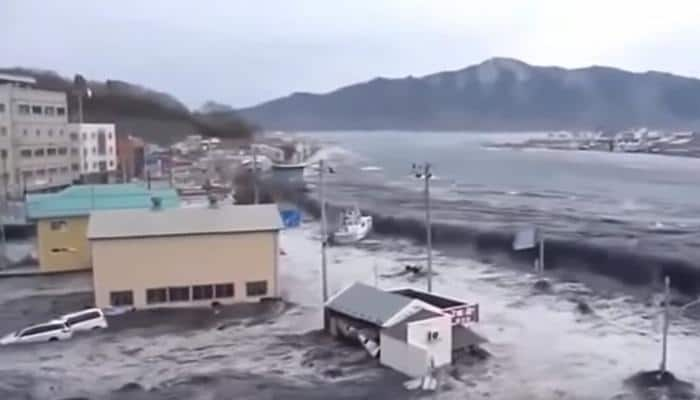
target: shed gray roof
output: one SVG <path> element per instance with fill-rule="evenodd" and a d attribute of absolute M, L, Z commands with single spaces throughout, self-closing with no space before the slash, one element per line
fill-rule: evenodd
<path fill-rule="evenodd" d="M 360 283 L 356 283 L 351 286 L 327 302 L 326 308 L 376 325 L 381 326 L 392 318 L 397 313 L 411 303 L 413 299 L 382 290 Z"/>
<path fill-rule="evenodd" d="M 230 233 L 280 230 L 283 226 L 278 208 L 275 204 L 266 204 L 262 205 L 221 205 L 216 208 L 181 208 L 154 210 L 148 209 L 111 210 L 91 212 L 90 217 L 87 237 L 91 239 L 103 239 L 137 237 Z"/>
<path fill-rule="evenodd" d="M 428 310 L 423 309 L 412 315 L 384 330 L 386 334 L 392 337 L 403 341 L 407 341 L 407 325 L 412 322 L 427 319 L 443 316 L 444 315 Z"/>

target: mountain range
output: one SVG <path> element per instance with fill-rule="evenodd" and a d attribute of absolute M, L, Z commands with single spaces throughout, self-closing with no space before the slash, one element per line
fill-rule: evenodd
<path fill-rule="evenodd" d="M 200 133 L 207 136 L 238 139 L 250 137 L 255 129 L 239 117 L 232 108 L 208 101 L 200 110 L 190 110 L 181 102 L 171 95 L 130 83 L 116 80 L 108 80 L 104 82 L 88 80 L 87 84 L 93 96 L 84 98 L 84 122 L 112 122 L 116 124 L 117 133 L 135 134 L 151 142 L 166 144 L 190 134 Z M 40 89 L 65 92 L 67 96 L 70 121 L 77 122 L 77 98 L 74 94 L 74 82 L 52 71 L 23 68 L 0 68 L 0 73 L 30 76 L 36 79 L 36 88 Z"/>
<path fill-rule="evenodd" d="M 344 87 L 325 94 L 297 93 L 237 111 L 240 116 L 267 129 L 294 130 L 474 130 L 497 131 L 576 129 L 615 130 L 642 126 L 665 129 L 700 129 L 700 80 L 654 71 L 636 73 L 609 67 L 595 66 L 577 69 L 535 66 L 511 58 L 494 58 L 463 69 L 436 73 L 421 77 L 409 77 L 397 79 L 378 78 Z"/>

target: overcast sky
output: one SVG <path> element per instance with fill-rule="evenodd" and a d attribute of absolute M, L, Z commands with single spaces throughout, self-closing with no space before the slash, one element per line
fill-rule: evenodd
<path fill-rule="evenodd" d="M 589 0 L 585 1 L 547 0 L 350 0 L 163 0 L 61 0 L 0 0 L 0 65 L 52 69 L 69 76 L 79 72 L 92 79 L 120 79 L 169 92 L 194 108 L 211 99 L 241 108 L 297 91 L 322 92 L 378 76 L 390 77 L 419 76 L 443 70 L 459 69 L 495 56 L 515 57 L 531 64 L 577 67 L 607 65 L 638 71 L 659 70 L 700 78 L 700 6 L 694 1 Z"/>

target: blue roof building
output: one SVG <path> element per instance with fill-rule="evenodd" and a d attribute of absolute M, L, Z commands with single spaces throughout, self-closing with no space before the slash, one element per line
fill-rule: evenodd
<path fill-rule="evenodd" d="M 180 199 L 174 189 L 147 189 L 144 185 L 136 184 L 109 184 L 105 185 L 75 185 L 55 193 L 28 195 L 26 200 L 27 218 L 35 220 L 47 218 L 87 216 L 93 210 L 131 209 L 150 208 L 152 197 L 160 197 L 162 208 L 174 208 L 180 206 Z"/>
<path fill-rule="evenodd" d="M 175 189 L 148 189 L 142 184 L 109 184 L 107 185 L 75 185 L 55 193 L 28 195 L 26 201 L 26 219 L 36 221 L 37 231 L 37 250 L 40 270 L 46 272 L 58 272 L 89 269 L 92 265 L 87 237 L 87 227 L 91 212 L 97 210 L 143 209 L 152 207 L 154 196 L 160 199 L 159 208 L 176 208 L 180 206 L 180 201 Z"/>

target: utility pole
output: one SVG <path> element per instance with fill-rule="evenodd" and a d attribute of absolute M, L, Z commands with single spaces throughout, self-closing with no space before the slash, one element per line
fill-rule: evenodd
<path fill-rule="evenodd" d="M 6 241 L 5 220 L 6 216 L 9 216 L 8 209 L 8 186 L 7 159 L 9 154 L 7 150 L 3 149 L 1 154 L 3 167 L 2 174 L 3 184 L 2 203 L 0 206 L 0 269 L 3 269 L 7 267 L 6 262 L 7 250 Z"/>
<path fill-rule="evenodd" d="M 430 186 L 430 179 L 432 178 L 431 165 L 429 162 L 422 165 L 413 164 L 413 172 L 417 178 L 424 180 L 425 221 L 426 234 L 427 268 L 427 272 L 428 276 L 427 281 L 427 289 L 429 293 L 432 292 L 432 240 L 431 217 Z"/>
<path fill-rule="evenodd" d="M 253 161 L 252 159 L 253 171 L 253 178 L 254 200 L 254 204 L 259 204 L 259 197 L 258 176 L 257 153 L 257 149 L 255 145 L 256 144 L 252 144 L 252 155 Z"/>
<path fill-rule="evenodd" d="M 538 230 L 539 242 L 539 251 L 538 268 L 537 273 L 541 276 L 544 272 L 544 235 L 541 230 Z"/>
<path fill-rule="evenodd" d="M 171 189 L 174 185 L 173 168 L 174 170 L 174 153 L 173 148 L 174 147 L 170 146 L 169 151 L 169 185 Z"/>
<path fill-rule="evenodd" d="M 326 255 L 327 239 L 326 208 L 325 191 L 325 163 L 322 158 L 319 162 L 320 173 L 319 176 L 319 189 L 321 208 L 321 239 L 322 243 L 321 254 L 321 261 L 322 295 L 323 303 L 325 304 L 328 298 L 327 277 L 327 257 Z"/>
<path fill-rule="evenodd" d="M 663 317 L 662 348 L 662 352 L 660 368 L 660 373 L 662 377 L 666 374 L 667 370 L 667 340 L 670 321 L 669 322 L 670 302 L 670 279 L 667 275 L 665 278 L 664 304 Z"/>
<path fill-rule="evenodd" d="M 84 119 L 83 114 L 83 96 L 82 92 L 80 93 L 79 93 L 77 97 L 78 103 L 78 124 L 82 124 Z"/>

